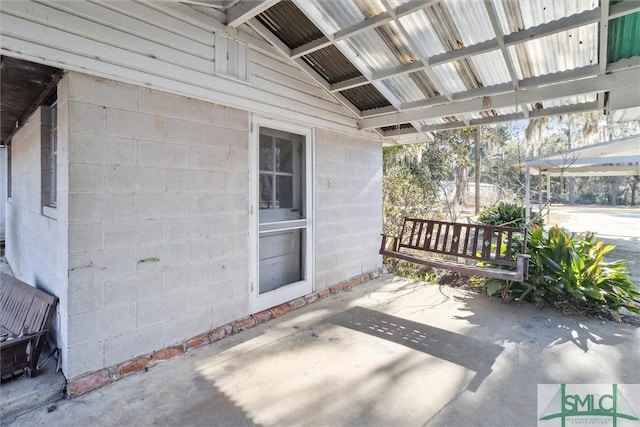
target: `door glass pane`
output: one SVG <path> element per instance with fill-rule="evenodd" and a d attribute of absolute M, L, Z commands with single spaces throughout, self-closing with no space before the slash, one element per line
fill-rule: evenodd
<path fill-rule="evenodd" d="M 265 135 L 260 135 L 260 144 L 259 167 L 260 171 L 274 171 L 274 155 L 273 138 L 269 136 Z"/>
<path fill-rule="evenodd" d="M 294 209 L 293 176 L 276 176 L 276 206 L 281 208 Z M 299 210 L 299 206 L 295 207 Z"/>
<path fill-rule="evenodd" d="M 259 177 L 260 183 L 260 198 L 259 203 L 260 209 L 269 209 L 273 208 L 273 202 L 274 204 L 273 195 L 273 182 L 274 176 L 270 174 L 260 173 Z"/>
<path fill-rule="evenodd" d="M 259 294 L 271 291 L 288 284 L 297 282 L 304 279 L 303 260 L 303 240 L 304 230 L 299 229 L 273 233 L 267 233 L 261 236 L 259 242 L 260 259 L 259 270 Z"/>
<path fill-rule="evenodd" d="M 276 154 L 276 171 L 281 172 L 293 173 L 293 141 L 277 138 L 275 150 Z"/>

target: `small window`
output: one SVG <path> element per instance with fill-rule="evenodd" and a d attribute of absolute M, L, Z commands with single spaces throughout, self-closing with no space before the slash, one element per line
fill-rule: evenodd
<path fill-rule="evenodd" d="M 55 91 L 45 102 L 42 108 L 41 158 L 42 170 L 41 180 L 42 184 L 42 205 L 45 206 L 55 207 L 57 203 L 57 94 Z"/>

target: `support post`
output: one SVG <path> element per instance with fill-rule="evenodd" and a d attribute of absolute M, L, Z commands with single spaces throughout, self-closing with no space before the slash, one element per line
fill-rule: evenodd
<path fill-rule="evenodd" d="M 547 195 L 547 201 L 548 205 L 547 214 L 547 223 L 549 223 L 550 219 L 550 210 L 551 202 L 550 204 L 551 196 L 551 184 L 550 179 L 551 181 L 551 176 L 547 174 L 547 181 L 546 185 L 547 189 L 546 193 Z"/>
<path fill-rule="evenodd" d="M 575 194 L 574 190 L 575 182 L 575 178 L 572 176 L 568 176 L 568 201 L 569 205 L 575 205 Z M 569 119 L 567 135 L 568 133 L 567 148 L 568 153 L 572 148 L 571 122 Z"/>
<path fill-rule="evenodd" d="M 528 155 L 528 147 L 529 143 L 528 138 L 525 138 L 524 141 L 525 165 L 525 224 L 530 224 L 530 209 L 531 211 L 530 202 L 530 168 L 529 164 L 526 160 L 526 156 Z"/>
<path fill-rule="evenodd" d="M 480 162 L 481 148 L 481 126 L 477 126 L 475 133 L 475 215 L 478 215 L 480 210 Z"/>
<path fill-rule="evenodd" d="M 539 168 L 538 175 L 538 200 L 539 208 L 538 210 L 539 214 L 542 214 L 543 204 L 543 199 L 542 178 L 542 174 L 540 169 Z"/>
<path fill-rule="evenodd" d="M 525 175 L 525 223 L 529 225 L 530 219 L 531 205 L 530 192 L 530 167 L 527 163 Z"/>

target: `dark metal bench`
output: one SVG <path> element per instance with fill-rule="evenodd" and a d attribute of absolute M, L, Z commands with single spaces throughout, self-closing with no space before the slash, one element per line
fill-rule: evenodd
<path fill-rule="evenodd" d="M 521 282 L 527 278 L 529 255 L 519 252 L 526 252 L 527 236 L 526 229 L 475 224 L 458 223 L 414 218 L 405 218 L 399 236 L 382 235 L 380 254 L 386 256 L 438 268 L 446 269 L 467 275 L 473 275 Z M 491 267 L 472 265 L 456 261 L 460 258 L 491 264 Z M 452 259 L 445 259 L 441 256 L 447 256 Z"/>
<path fill-rule="evenodd" d="M 0 343 L 0 361 L 2 375 L 13 373 L 19 370 L 24 370 L 29 377 L 37 365 L 41 349 L 58 302 L 58 298 L 50 295 L 15 278 L 0 272 Z"/>

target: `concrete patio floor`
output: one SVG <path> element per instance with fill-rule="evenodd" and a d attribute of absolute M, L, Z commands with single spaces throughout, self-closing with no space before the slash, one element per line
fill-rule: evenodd
<path fill-rule="evenodd" d="M 172 360 L 162 362 L 145 373 L 135 374 L 81 397 L 56 403 L 21 416 L 7 425 L 92 426 L 115 425 L 340 426 L 534 426 L 539 415 L 536 408 L 537 384 L 576 383 L 640 384 L 640 328 L 606 321 L 563 315 L 554 310 L 542 310 L 447 287 L 414 282 L 386 275 Z M 640 404 L 640 396 L 626 396 L 632 406 Z"/>

